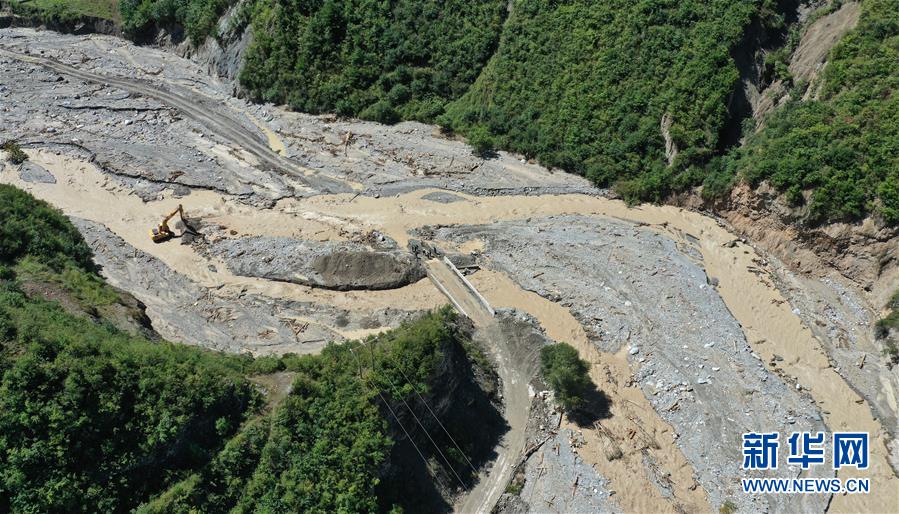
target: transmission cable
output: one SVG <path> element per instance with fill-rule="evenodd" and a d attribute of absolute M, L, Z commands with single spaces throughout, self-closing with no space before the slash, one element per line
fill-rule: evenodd
<path fill-rule="evenodd" d="M 416 394 L 421 401 L 423 403 L 442 429 L 465 460 L 476 476 L 478 472 L 459 445 L 439 419 L 438 417 L 428 403 L 415 387 L 413 388 Z M 411 384 L 411 381 L 405 373 L 400 367 L 395 368 L 401 373 L 406 381 Z"/>
<path fill-rule="evenodd" d="M 355 353 L 352 348 L 349 348 L 350 352 L 356 360 L 359 368 L 360 379 L 371 389 L 375 391 L 392 415 L 422 460 L 425 466 L 425 469 L 430 469 L 428 461 L 425 457 L 401 422 L 396 413 L 384 397 L 379 388 L 375 387 L 365 378 L 363 378 L 362 365 L 358 357 Z"/>
<path fill-rule="evenodd" d="M 452 473 L 459 482 L 463 489 L 468 489 L 468 487 L 455 470 L 454 468 L 430 434 L 401 393 L 396 395 L 409 410 L 411 414 L 417 423 L 422 429 L 425 434 L 437 451 L 440 456 L 449 468 Z M 395 393 L 399 390 L 390 378 L 385 374 L 386 380 L 390 383 L 391 387 Z"/>

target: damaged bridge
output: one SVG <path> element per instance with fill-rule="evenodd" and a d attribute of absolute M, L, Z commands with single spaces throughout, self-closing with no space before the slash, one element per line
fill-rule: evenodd
<path fill-rule="evenodd" d="M 432 259 L 426 263 L 427 275 L 434 284 L 450 301 L 455 308 L 462 314 L 470 318 L 478 328 L 483 328 L 491 323 L 496 313 L 486 300 L 462 274 L 448 258 L 444 257 L 443 259 Z"/>

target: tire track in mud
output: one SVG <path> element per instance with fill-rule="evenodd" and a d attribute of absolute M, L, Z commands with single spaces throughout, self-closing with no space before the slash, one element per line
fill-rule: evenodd
<path fill-rule="evenodd" d="M 308 187 L 307 194 L 350 192 L 354 190 L 349 184 L 332 178 L 322 176 L 287 159 L 261 141 L 258 135 L 246 129 L 240 122 L 221 112 L 223 104 L 211 106 L 211 100 L 199 95 L 189 95 L 187 91 L 175 92 L 173 84 L 166 84 L 165 88 L 160 85 L 137 79 L 132 79 L 87 72 L 49 58 L 23 54 L 5 49 L 0 49 L 0 55 L 21 61 L 41 66 L 62 74 L 87 82 L 110 85 L 136 94 L 154 99 L 177 110 L 193 121 L 203 126 L 220 137 L 248 151 L 270 170 L 286 175 Z"/>
<path fill-rule="evenodd" d="M 736 238 L 710 218 L 671 207 L 627 208 L 623 203 L 582 195 L 568 195 L 562 203 L 559 197 L 499 197 L 489 198 L 467 197 L 468 201 L 434 207 L 433 203 L 419 201 L 425 190 L 393 198 L 361 198 L 351 203 L 346 195 L 327 195 L 301 201 L 287 201 L 275 207 L 283 212 L 312 211 L 319 216 L 354 224 L 354 229 L 377 228 L 404 243 L 410 229 L 427 224 L 476 224 L 499 220 L 568 213 L 610 217 L 646 224 L 670 237 L 681 240 L 686 233 L 697 236 L 707 274 L 720 279 L 719 293 L 743 327 L 750 342 L 767 363 L 775 350 L 786 359 L 779 367 L 788 375 L 797 377 L 824 412 L 825 423 L 833 429 L 868 429 L 872 434 L 872 489 L 884 494 L 835 496 L 831 512 L 890 511 L 897 499 L 888 492 L 895 490 L 896 478 L 888 464 L 884 430 L 872 416 L 868 406 L 830 367 L 818 343 L 774 287 L 756 274 L 758 255 L 749 245 L 724 246 Z M 71 214 L 99 221 L 136 246 L 155 255 L 207 287 L 223 287 L 222 294 L 231 289 L 261 293 L 274 298 L 301 299 L 360 309 L 386 304 L 429 307 L 439 304 L 439 293 L 429 286 L 418 284 L 396 291 L 347 294 L 311 290 L 291 284 L 279 284 L 207 272 L 208 261 L 195 255 L 172 256 L 189 250 L 176 246 L 145 244 L 143 221 L 136 227 L 134 220 L 144 220 L 149 226 L 158 219 L 160 205 L 146 204 L 120 188 L 119 192 L 108 191 L 104 181 L 93 181 L 87 172 L 73 168 L 92 165 L 71 159 L 32 153 L 38 162 L 46 165 L 59 181 L 56 185 L 23 183 L 18 179 L 1 179 L 26 189 Z M 182 200 L 212 206 L 222 202 L 225 196 L 211 192 L 198 193 Z M 264 233 L 267 227 L 256 224 L 246 228 Z M 291 215 L 298 225 L 307 222 Z M 778 347 L 760 341 L 778 341 Z M 128 216 L 132 222 L 123 222 L 123 215 Z M 126 202 L 118 206 L 110 201 Z"/>

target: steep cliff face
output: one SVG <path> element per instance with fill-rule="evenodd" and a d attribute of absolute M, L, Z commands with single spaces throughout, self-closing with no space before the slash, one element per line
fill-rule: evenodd
<path fill-rule="evenodd" d="M 772 180 L 761 180 L 755 187 L 740 183 L 724 197 L 712 202 L 689 195 L 673 198 L 675 203 L 695 208 L 707 209 L 720 215 L 751 240 L 780 259 L 794 271 L 821 277 L 834 270 L 860 288 L 870 293 L 874 303 L 883 301 L 895 286 L 899 274 L 895 240 L 899 232 L 877 217 L 870 217 L 850 222 L 819 223 L 809 223 L 815 218 L 812 189 L 799 188 L 791 195 L 772 185 Z M 780 2 L 779 7 L 784 23 L 779 30 L 757 26 L 745 33 L 743 42 L 733 53 L 742 78 L 729 104 L 731 125 L 742 124 L 742 139 L 734 149 L 758 153 L 764 149 L 746 138 L 764 132 L 769 120 L 788 104 L 794 107 L 819 101 L 823 85 L 822 75 L 834 48 L 858 23 L 862 9 L 861 2 L 814 1 Z M 764 167 L 765 163 L 739 164 L 752 174 L 758 174 L 752 167 Z M 812 130 L 799 122 L 793 130 Z M 769 159 L 788 159 L 773 154 Z M 789 161 L 806 167 L 810 163 Z M 796 144 L 808 143 L 800 138 Z"/>
<path fill-rule="evenodd" d="M 474 485 L 479 468 L 495 457 L 494 449 L 506 426 L 501 414 L 502 402 L 498 395 L 499 385 L 497 377 L 476 344 L 470 340 L 473 329 L 466 318 L 457 322 L 461 342 L 446 345 L 441 349 L 442 360 L 437 373 L 430 382 L 433 387 L 424 395 L 413 394 L 406 402 L 392 402 L 389 409 L 382 407 L 386 419 L 390 420 L 390 434 L 395 443 L 382 474 L 382 480 L 378 495 L 384 510 L 399 504 L 407 512 L 448 512 L 457 496 Z"/>
<path fill-rule="evenodd" d="M 859 22 L 860 2 L 845 2 L 837 9 L 831 8 L 831 2 L 817 0 L 802 3 L 795 8 L 795 19 L 778 47 L 770 49 L 758 60 L 756 80 L 744 83 L 752 109 L 752 113 L 757 129 L 763 125 L 766 119 L 776 108 L 785 104 L 793 95 L 800 94 L 803 100 L 815 98 L 820 90 L 819 75 L 826 65 L 828 55 L 835 45 Z M 764 60 L 769 56 L 768 71 Z M 794 85 L 800 85 L 798 89 L 791 91 Z"/>
<path fill-rule="evenodd" d="M 232 85 L 232 94 L 242 97 L 244 92 L 239 83 L 238 76 L 244 60 L 244 53 L 253 40 L 253 31 L 246 16 L 249 0 L 241 0 L 227 10 L 218 23 L 217 30 L 217 37 L 208 37 L 202 45 L 198 46 L 192 45 L 188 39 L 174 45 L 174 51 L 180 55 L 191 59 L 205 66 L 210 75 L 219 77 Z"/>
<path fill-rule="evenodd" d="M 709 210 L 725 219 L 733 228 L 764 250 L 771 253 L 794 271 L 822 277 L 835 270 L 859 288 L 869 293 L 874 303 L 885 302 L 899 279 L 899 256 L 896 246 L 899 228 L 886 226 L 870 217 L 856 223 L 835 223 L 812 226 L 802 223 L 808 207 L 789 207 L 782 193 L 765 183 L 754 189 L 747 184 L 737 185 L 727 197 L 714 201 L 705 201 L 697 195 L 687 195 L 676 198 L 673 203 L 692 209 Z"/>

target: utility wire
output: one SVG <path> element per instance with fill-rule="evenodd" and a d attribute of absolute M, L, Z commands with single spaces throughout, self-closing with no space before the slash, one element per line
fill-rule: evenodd
<path fill-rule="evenodd" d="M 422 460 L 425 466 L 425 469 L 430 469 L 428 461 L 425 457 L 401 422 L 396 413 L 384 397 L 379 388 L 372 386 L 367 379 L 363 378 L 362 365 L 358 357 L 355 353 L 352 348 L 349 348 L 350 352 L 356 360 L 359 368 L 360 379 L 371 389 L 375 390 L 380 398 L 392 415 Z"/>
<path fill-rule="evenodd" d="M 455 477 L 459 482 L 463 489 L 468 489 L 467 485 L 457 473 L 454 468 L 430 434 L 401 393 L 396 395 L 409 410 L 414 419 L 421 428 L 447 466 Z M 398 389 L 388 375 L 384 374 L 384 376 L 393 389 L 394 393 L 398 393 Z"/>
<path fill-rule="evenodd" d="M 452 436 L 441 422 L 431 407 L 417 389 L 413 387 L 417 396 L 426 407 L 453 444 L 463 457 L 475 475 L 479 472 L 476 469 Z M 403 376 L 406 381 L 411 384 L 411 381 L 402 369 L 398 365 L 396 368 Z"/>

